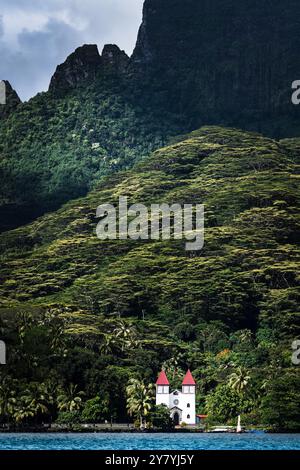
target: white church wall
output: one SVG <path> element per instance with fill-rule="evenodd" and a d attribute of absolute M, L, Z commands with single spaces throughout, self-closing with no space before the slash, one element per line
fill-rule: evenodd
<path fill-rule="evenodd" d="M 169 386 L 157 386 L 156 389 L 156 405 L 166 405 L 169 409 L 170 405 L 170 399 Z"/>
<path fill-rule="evenodd" d="M 183 422 L 187 424 L 196 424 L 196 420 L 195 399 L 195 393 L 180 393 L 180 397 L 178 407 L 182 409 L 182 422 Z"/>
<path fill-rule="evenodd" d="M 195 395 L 195 386 L 182 386 L 186 393 L 176 390 L 170 393 L 163 393 L 162 389 L 166 390 L 169 387 L 163 387 L 159 388 L 159 385 L 156 390 L 156 405 L 160 405 L 164 404 L 171 410 L 175 407 L 181 409 L 180 424 L 183 422 L 187 424 L 192 425 L 196 424 L 196 418 Z"/>

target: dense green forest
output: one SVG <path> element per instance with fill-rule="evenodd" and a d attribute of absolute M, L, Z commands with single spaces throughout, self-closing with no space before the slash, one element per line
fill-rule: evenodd
<path fill-rule="evenodd" d="M 292 343 L 299 334 L 299 154 L 299 139 L 276 141 L 257 134 L 217 127 L 204 127 L 155 152 L 146 160 L 135 165 L 133 169 L 102 178 L 87 196 L 67 203 L 57 211 L 45 215 L 28 225 L 0 235 L 1 256 L 0 286 L 1 308 L 0 320 L 1 336 L 6 341 L 8 364 L 1 368 L 0 411 L 2 421 L 19 424 L 47 422 L 82 422 L 129 419 L 126 398 L 133 380 L 146 389 L 155 380 L 163 365 L 176 386 L 186 368 L 190 367 L 197 382 L 197 412 L 208 414 L 211 423 L 231 423 L 240 412 L 244 424 L 261 425 L 273 430 L 300 430 L 299 384 L 299 369 L 291 363 Z M 96 206 L 105 203 L 117 203 L 120 195 L 129 197 L 129 203 L 205 203 L 205 246 L 200 252 L 185 252 L 184 241 L 137 241 L 129 240 L 101 241 L 96 236 Z"/>
<path fill-rule="evenodd" d="M 85 80 L 74 89 L 70 88 L 62 92 L 54 91 L 39 94 L 27 103 L 22 104 L 5 119 L 0 120 L 0 175 L 2 183 L 0 194 L 0 229 L 5 230 L 21 225 L 50 210 L 57 209 L 64 202 L 86 194 L 102 176 L 124 169 L 130 168 L 136 160 L 141 160 L 154 149 L 162 146 L 170 136 L 179 133 L 179 127 L 172 123 L 166 112 L 162 117 L 156 107 L 145 104 L 141 95 L 137 96 L 131 84 L 114 69 L 107 67 L 99 70 L 92 81 Z"/>

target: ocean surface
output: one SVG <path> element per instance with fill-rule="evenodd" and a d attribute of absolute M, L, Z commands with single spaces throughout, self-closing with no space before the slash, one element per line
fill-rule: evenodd
<path fill-rule="evenodd" d="M 25 434 L 0 434 L 0 450 L 300 450 L 300 434 L 244 434 L 240 435 L 234 434 L 192 434 L 180 433 L 172 434 L 168 433 L 150 434 L 103 433 L 77 434 L 68 433 L 54 434 Z"/>

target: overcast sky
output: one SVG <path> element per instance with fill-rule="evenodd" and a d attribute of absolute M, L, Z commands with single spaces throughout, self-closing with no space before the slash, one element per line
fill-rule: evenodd
<path fill-rule="evenodd" d="M 143 0 L 0 0 L 0 79 L 8 79 L 23 100 L 27 100 L 38 92 L 47 89 L 52 75 L 57 65 L 63 62 L 70 53 L 77 47 L 85 43 L 97 44 L 100 52 L 105 43 L 114 43 L 129 54 L 132 52 L 141 20 Z"/>

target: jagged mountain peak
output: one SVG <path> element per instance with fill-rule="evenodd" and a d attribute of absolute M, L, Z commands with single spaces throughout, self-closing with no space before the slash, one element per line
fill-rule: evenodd
<path fill-rule="evenodd" d="M 125 52 L 125 51 L 121 50 L 117 45 L 113 44 L 108 44 L 104 46 L 101 57 L 102 57 L 102 62 L 104 66 L 108 66 L 113 67 L 120 71 L 125 69 L 129 62 L 129 58 Z"/>
<path fill-rule="evenodd" d="M 125 69 L 129 61 L 129 57 L 117 45 L 111 44 L 105 45 L 101 55 L 100 54 L 97 45 L 91 44 L 86 44 L 77 48 L 73 53 L 69 55 L 65 62 L 57 67 L 56 71 L 51 80 L 49 90 L 52 91 L 57 91 L 76 87 L 79 84 L 86 80 L 93 80 L 100 71 L 108 67 L 120 72 Z"/>
<path fill-rule="evenodd" d="M 50 91 L 54 91 L 73 88 L 84 79 L 90 78 L 94 78 L 102 62 L 97 45 L 86 44 L 80 47 L 79 47 L 71 54 L 67 57 L 66 61 L 58 66 L 51 80 L 49 88 Z"/>
<path fill-rule="evenodd" d="M 4 82 L 5 86 L 5 93 L 6 103 L 4 104 L 0 104 L 0 119 L 2 119 L 8 117 L 16 108 L 21 102 L 21 100 L 18 95 L 16 91 L 14 90 L 9 81 L 5 80 L 1 80 Z"/>
<path fill-rule="evenodd" d="M 90 63 L 90 64 L 99 63 L 100 57 L 98 46 L 95 44 L 85 44 L 75 49 L 73 53 L 68 56 L 67 61 L 78 61 L 78 62 L 82 61 L 82 65 Z"/>

